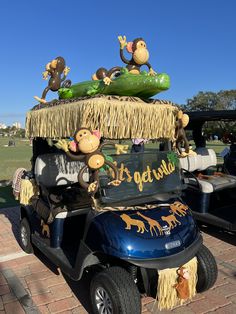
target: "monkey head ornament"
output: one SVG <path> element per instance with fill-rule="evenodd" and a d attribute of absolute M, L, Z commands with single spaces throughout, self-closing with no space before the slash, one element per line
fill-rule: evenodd
<path fill-rule="evenodd" d="M 103 80 L 104 84 L 109 86 L 113 79 L 119 76 L 121 71 L 121 67 L 115 66 L 117 67 L 114 67 L 109 70 L 106 70 L 108 69 L 102 67 L 97 70 L 92 76 L 92 80 Z"/>

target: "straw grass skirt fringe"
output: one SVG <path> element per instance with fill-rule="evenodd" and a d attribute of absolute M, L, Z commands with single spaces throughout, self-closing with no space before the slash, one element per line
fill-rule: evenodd
<path fill-rule="evenodd" d="M 22 179 L 21 182 L 21 188 L 19 198 L 20 203 L 24 205 L 29 205 L 32 197 L 38 195 L 39 192 L 38 187 L 33 179 L 29 180 L 30 179 Z"/>
<path fill-rule="evenodd" d="M 147 138 L 151 139 L 164 138 L 174 140 L 175 124 L 178 108 L 171 103 L 164 104 L 162 103 L 146 103 L 140 99 L 137 101 L 113 99 L 108 97 L 85 99 L 65 104 L 61 104 L 53 107 L 44 108 L 37 110 L 28 111 L 26 122 L 26 136 L 31 137 L 49 137 L 53 138 L 73 136 L 75 131 L 80 127 L 86 127 L 94 130 L 98 129 L 105 138 L 119 139 L 136 138 Z"/>
<path fill-rule="evenodd" d="M 178 298 L 177 292 L 174 286 L 177 282 L 178 275 L 177 272 L 178 268 L 170 268 L 158 271 L 158 280 L 157 295 L 156 300 L 153 307 L 153 312 L 155 312 L 156 306 L 159 310 L 168 309 L 172 309 L 174 306 L 181 305 L 186 301 Z M 190 277 L 188 280 L 189 286 L 189 292 L 190 296 L 189 299 L 193 298 L 196 293 L 197 275 L 197 258 L 195 257 L 182 266 L 188 270 Z"/>

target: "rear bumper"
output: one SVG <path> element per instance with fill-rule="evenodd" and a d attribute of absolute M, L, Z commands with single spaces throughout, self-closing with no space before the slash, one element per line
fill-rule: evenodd
<path fill-rule="evenodd" d="M 182 252 L 165 257 L 163 257 L 155 259 L 123 259 L 126 261 L 134 265 L 145 268 L 152 269 L 156 269 L 160 270 L 162 269 L 179 267 L 184 264 L 186 263 L 194 257 L 197 253 L 199 249 L 203 242 L 203 240 L 201 234 L 199 233 L 197 237 L 193 243 L 189 246 L 181 251 Z"/>

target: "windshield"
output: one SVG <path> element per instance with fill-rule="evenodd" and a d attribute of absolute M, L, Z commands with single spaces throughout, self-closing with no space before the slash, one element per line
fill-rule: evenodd
<path fill-rule="evenodd" d="M 110 180 L 106 172 L 100 173 L 100 187 L 101 201 L 105 203 L 115 202 L 119 202 L 131 199 L 174 192 L 180 190 L 182 185 L 181 182 L 179 168 L 178 164 L 179 164 L 178 158 L 174 152 L 164 152 L 157 151 L 149 153 L 139 153 L 120 155 L 112 155 L 113 163 L 117 164 L 119 171 L 119 179 L 123 182 L 118 186 L 107 185 Z"/>

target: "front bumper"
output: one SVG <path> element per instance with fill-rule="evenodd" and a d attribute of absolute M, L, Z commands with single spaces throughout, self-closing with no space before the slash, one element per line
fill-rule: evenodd
<path fill-rule="evenodd" d="M 199 233 L 197 237 L 192 243 L 192 244 L 182 250 L 181 252 L 165 257 L 156 258 L 152 259 L 127 259 L 122 259 L 136 266 L 138 266 L 144 268 L 162 270 L 162 269 L 179 267 L 182 265 L 186 263 L 194 257 L 197 253 L 199 249 L 203 242 L 203 240 L 201 234 Z"/>

